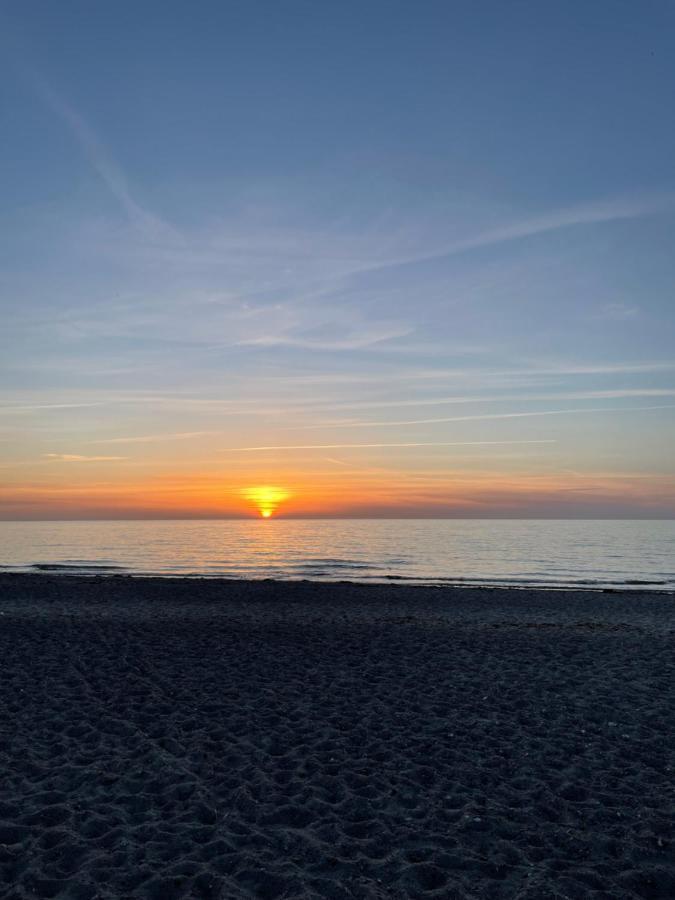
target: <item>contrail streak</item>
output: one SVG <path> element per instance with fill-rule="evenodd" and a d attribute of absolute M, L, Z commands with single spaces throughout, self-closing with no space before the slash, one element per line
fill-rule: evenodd
<path fill-rule="evenodd" d="M 68 127 L 79 144 L 87 161 L 126 212 L 132 222 L 146 231 L 150 236 L 159 237 L 177 236 L 175 230 L 136 201 L 133 195 L 124 171 L 112 157 L 84 118 L 36 71 L 26 71 L 27 77 L 43 103 L 55 113 Z"/>
<path fill-rule="evenodd" d="M 458 442 L 417 442 L 395 443 L 351 443 L 308 445 L 288 445 L 256 446 L 229 448 L 225 448 L 219 452 L 251 452 L 293 450 L 353 449 L 358 448 L 406 448 L 429 447 L 472 446 L 496 445 L 531 444 L 547 444 L 558 443 L 555 439 L 543 440 L 466 441 Z"/>
<path fill-rule="evenodd" d="M 675 404 L 660 404 L 658 405 L 623 407 L 605 407 L 585 408 L 486 414 L 418 419 L 412 420 L 336 422 L 325 422 L 297 427 L 303 429 L 377 427 L 402 426 L 492 420 L 565 415 L 570 414 L 596 413 L 607 412 L 635 412 L 653 410 L 671 409 L 675 408 Z"/>

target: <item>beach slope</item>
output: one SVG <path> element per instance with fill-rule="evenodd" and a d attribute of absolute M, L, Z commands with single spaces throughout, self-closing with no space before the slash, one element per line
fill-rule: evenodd
<path fill-rule="evenodd" d="M 171 579 L 57 577 L 0 574 L 0 896 L 10 898 L 190 898 L 672 898 L 675 894 L 674 812 L 675 597 L 655 594 L 523 591 Z"/>

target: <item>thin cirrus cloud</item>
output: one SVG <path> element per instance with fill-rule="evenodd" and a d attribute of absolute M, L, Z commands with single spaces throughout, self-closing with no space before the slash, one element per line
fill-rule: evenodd
<path fill-rule="evenodd" d="M 410 399 L 339 401 L 307 399 L 304 395 L 284 398 L 284 406 L 289 409 L 329 410 L 427 406 L 507 401 L 610 399 L 623 399 L 643 397 L 675 397 L 675 388 L 619 388 L 612 389 L 484 394 L 478 393 L 437 397 L 422 397 Z M 270 400 L 263 377 L 261 381 L 262 393 L 247 397 L 230 398 L 197 396 L 185 391 L 171 390 L 150 392 L 122 391 L 101 391 L 95 401 L 32 402 L 0 406 L 0 412 L 55 410 L 114 406 L 154 405 L 168 408 L 225 409 L 229 414 L 242 413 L 268 414 L 279 410 L 278 406 L 260 406 Z M 143 436 L 143 440 L 150 440 L 188 436 L 194 436 L 197 432 Z M 299 386 L 312 381 L 312 376 L 297 376 Z M 675 367 L 669 364 L 659 367 L 652 367 L 643 371 L 657 371 Z M 357 383 L 358 376 L 344 376 L 346 384 Z M 382 376 L 382 380 L 397 381 L 395 373 L 390 376 Z M 332 377 L 319 375 L 315 377 L 319 383 Z M 505 373 L 488 371 L 490 375 L 501 378 Z M 437 372 L 439 379 L 456 373 Z M 410 371 L 405 377 L 415 379 L 415 373 Z M 336 374 L 335 381 L 339 383 L 344 379 Z M 635 372 L 637 366 L 627 369 Z M 281 374 L 277 380 L 285 381 Z"/>
<path fill-rule="evenodd" d="M 197 431 L 193 432 L 184 432 L 135 436 L 109 438 L 93 440 L 86 443 L 90 444 L 117 444 L 150 443 L 155 442 L 185 440 L 204 436 L 222 434 L 222 431 Z"/>
<path fill-rule="evenodd" d="M 437 248 L 431 252 L 403 254 L 392 252 L 392 241 L 386 243 L 387 251 L 383 258 L 382 250 L 369 254 L 373 259 L 359 261 L 355 253 L 350 254 L 343 261 L 348 263 L 328 277 L 327 282 L 336 285 L 346 280 L 364 274 L 392 271 L 408 266 L 434 262 L 476 249 L 484 248 L 565 229 L 641 218 L 666 214 L 675 210 L 675 192 L 666 190 L 637 195 L 610 197 L 593 203 L 552 210 L 540 215 L 516 218 L 497 226 Z M 316 299 L 330 292 L 325 284 L 313 290 L 312 296 Z M 302 237 L 303 245 L 314 245 L 314 235 L 307 234 Z"/>
<path fill-rule="evenodd" d="M 392 340 L 408 336 L 414 330 L 410 328 L 391 328 L 336 340 L 331 340 L 299 336 L 287 334 L 262 336 L 243 340 L 238 342 L 240 346 L 269 347 L 284 346 L 308 349 L 336 351 L 341 350 L 355 350 L 366 348 Z"/>
<path fill-rule="evenodd" d="M 75 454 L 68 454 L 48 453 L 44 455 L 46 459 L 52 462 L 75 463 L 101 462 L 120 461 L 127 459 L 127 457 L 119 456 L 90 456 Z"/>
<path fill-rule="evenodd" d="M 601 307 L 595 317 L 601 319 L 620 322 L 635 319 L 641 314 L 639 306 L 622 303 L 608 303 Z"/>
<path fill-rule="evenodd" d="M 0 407 L 0 414 L 5 415 L 20 412 L 42 411 L 87 408 L 101 406 L 102 404 L 98 402 L 88 402 L 86 403 L 49 403 L 13 405 L 5 406 Z"/>
<path fill-rule="evenodd" d="M 311 374 L 296 374 L 268 376 L 267 380 L 281 383 L 301 385 L 334 384 L 340 385 L 387 384 L 399 381 L 445 381 L 453 379 L 472 380 L 483 382 L 496 381 L 500 383 L 509 378 L 521 381 L 529 379 L 546 379 L 579 378 L 591 376 L 606 377 L 629 374 L 648 374 L 675 370 L 675 364 L 672 360 L 643 363 L 594 363 L 582 364 L 563 362 L 558 366 L 552 365 L 543 366 L 536 363 L 529 367 L 499 368 L 482 367 L 464 368 L 424 368 L 382 372 L 319 372 Z"/>
<path fill-rule="evenodd" d="M 134 198 L 125 174 L 119 165 L 113 158 L 82 115 L 75 109 L 34 70 L 30 71 L 24 69 L 24 74 L 43 104 L 58 116 L 67 126 L 79 144 L 87 161 L 125 211 L 132 222 L 150 236 L 164 238 L 177 236 L 175 229 L 146 209 Z"/>
<path fill-rule="evenodd" d="M 320 401 L 316 402 L 307 401 L 287 402 L 287 406 L 295 411 L 299 410 L 320 411 L 327 408 L 331 410 L 382 409 L 408 407 L 421 407 L 514 401 L 518 402 L 548 400 L 621 399 L 644 397 L 675 397 L 675 389 L 660 389 L 629 389 L 534 393 L 473 395 L 408 399 L 404 400 L 383 400 L 343 402 Z M 250 412 L 263 414 L 270 412 L 253 405 Z M 249 413 L 248 409 L 240 410 L 240 414 Z M 311 427 L 324 427 L 325 423 Z"/>
<path fill-rule="evenodd" d="M 435 261 L 463 252 L 572 227 L 605 223 L 657 215 L 675 209 L 675 192 L 663 191 L 630 196 L 619 196 L 573 207 L 554 210 L 543 214 L 514 220 L 452 243 L 433 252 L 362 263 L 352 259 L 353 267 L 343 270 L 342 277 L 356 275 L 362 272 L 383 271 L 409 265 Z M 140 204 L 131 191 L 127 176 L 82 115 L 34 70 L 27 77 L 41 101 L 65 123 L 79 144 L 88 162 L 133 222 L 154 239 L 169 239 L 174 245 L 179 235 L 176 229 Z M 186 241 L 182 239 L 177 242 L 184 245 Z M 245 248 L 250 253 L 250 244 Z"/>
<path fill-rule="evenodd" d="M 326 428 L 324 427 L 339 428 L 404 426 L 458 422 L 522 418 L 605 412 L 634 412 L 667 409 L 675 409 L 675 404 L 663 404 L 659 405 L 625 407 L 602 407 L 520 412 L 481 414 L 465 416 L 444 417 L 408 420 L 382 421 L 328 422 L 299 426 L 294 426 L 303 429 Z"/>
<path fill-rule="evenodd" d="M 411 265 L 434 262 L 467 251 L 504 243 L 568 228 L 655 216 L 675 210 L 675 192 L 665 191 L 632 196 L 610 198 L 594 203 L 556 210 L 537 216 L 515 220 L 465 239 L 459 240 L 434 253 L 412 256 L 396 262 L 373 266 L 367 271 L 383 271 Z"/>
<path fill-rule="evenodd" d="M 220 452 L 226 453 L 237 452 L 255 452 L 278 451 L 341 449 L 403 448 L 436 447 L 471 446 L 511 445 L 516 444 L 552 444 L 557 442 L 552 439 L 543 439 L 541 440 L 465 441 L 453 442 L 403 442 L 381 443 L 347 443 L 325 444 L 287 445 L 267 445 L 227 448 L 223 448 Z"/>

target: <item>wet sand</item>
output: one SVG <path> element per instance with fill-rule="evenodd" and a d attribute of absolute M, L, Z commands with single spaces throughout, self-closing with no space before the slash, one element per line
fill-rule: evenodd
<path fill-rule="evenodd" d="M 675 660 L 675 599 L 672 595 L 465 589 L 22 575 L 0 575 L 0 897 L 6 898 L 371 898 L 671 898 L 675 896 Z"/>

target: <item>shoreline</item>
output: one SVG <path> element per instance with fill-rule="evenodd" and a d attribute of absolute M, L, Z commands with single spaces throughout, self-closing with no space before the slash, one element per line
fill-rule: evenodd
<path fill-rule="evenodd" d="M 346 578 L 316 578 L 295 576 L 283 578 L 271 576 L 252 577 L 246 576 L 237 577 L 220 574 L 155 572 L 78 571 L 69 567 L 56 565 L 53 569 L 14 571 L 0 568 L 0 578 L 54 578 L 96 580 L 174 581 L 190 583 L 213 582 L 228 584 L 247 584 L 270 583 L 280 586 L 299 584 L 324 585 L 328 587 L 335 585 L 350 585 L 367 588 L 398 588 L 446 590 L 521 591 L 599 594 L 597 593 L 657 595 L 675 596 L 675 588 L 654 586 L 659 582 L 637 580 L 613 586 L 598 584 L 555 584 L 526 582 L 518 583 L 497 581 L 493 582 L 481 582 L 477 580 L 416 579 L 412 577 L 394 575 L 366 581 Z"/>
<path fill-rule="evenodd" d="M 515 900 L 565 897 L 670 898 L 675 894 L 675 841 L 672 734 L 675 730 L 675 604 L 659 593 L 543 590 L 220 579 L 114 577 L 0 573 L 0 766 L 0 896 L 89 900 L 206 898 L 264 900 L 439 898 Z"/>

